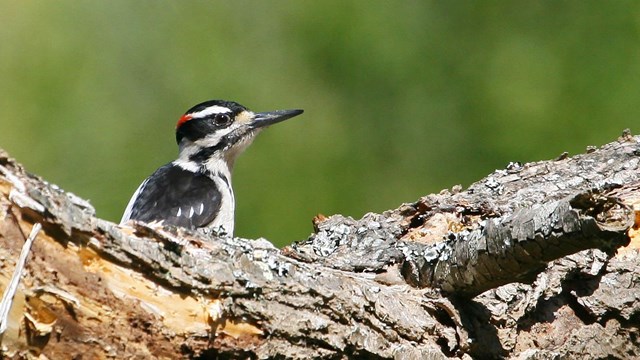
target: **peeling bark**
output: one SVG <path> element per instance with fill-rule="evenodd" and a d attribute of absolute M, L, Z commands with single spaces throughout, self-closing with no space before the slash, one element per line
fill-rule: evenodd
<path fill-rule="evenodd" d="M 639 193 L 639 139 L 628 135 L 587 154 L 523 165 L 512 164 L 464 190 L 445 191 L 381 214 L 368 214 L 358 221 L 338 215 L 315 220 L 316 232 L 305 241 L 280 250 L 265 240 L 221 238 L 177 228 L 159 228 L 135 222 L 123 227 L 96 218 L 89 203 L 30 174 L 4 153 L 0 155 L 0 288 L 6 288 L 22 245 L 34 222 L 44 227 L 34 243 L 22 282 L 10 313 L 8 330 L 1 337 L 4 357 L 25 358 L 34 355 L 53 359 L 114 357 L 119 358 L 337 358 L 360 357 L 412 359 L 453 357 L 538 359 L 565 358 L 640 357 L 637 334 L 640 310 L 640 274 L 635 229 Z"/>
<path fill-rule="evenodd" d="M 571 199 L 566 199 L 519 210 L 505 217 L 487 219 L 479 222 L 476 228 L 450 234 L 447 240 L 427 247 L 419 246 L 411 252 L 411 257 L 404 262 L 403 271 L 409 283 L 415 286 L 440 288 L 447 293 L 459 296 L 473 296 L 495 287 L 513 282 L 531 282 L 546 266 L 549 261 L 583 250 L 597 248 L 611 252 L 629 242 L 626 232 L 634 223 L 635 216 L 632 209 L 618 199 L 590 192 Z M 589 209 L 596 209 L 589 214 Z"/>

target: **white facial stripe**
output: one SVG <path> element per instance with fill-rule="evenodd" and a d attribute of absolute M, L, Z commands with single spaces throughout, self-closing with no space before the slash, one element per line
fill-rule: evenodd
<path fill-rule="evenodd" d="M 195 144 L 203 148 L 210 147 L 214 146 L 219 143 L 222 138 L 230 133 L 237 127 L 233 125 L 224 129 L 220 129 L 214 133 L 206 135 L 204 138 L 196 140 Z"/>
<path fill-rule="evenodd" d="M 191 114 L 192 119 L 201 118 L 205 117 L 209 115 L 215 114 L 230 113 L 231 109 L 221 106 L 215 105 L 207 107 L 203 110 L 189 114 L 190 116 Z"/>

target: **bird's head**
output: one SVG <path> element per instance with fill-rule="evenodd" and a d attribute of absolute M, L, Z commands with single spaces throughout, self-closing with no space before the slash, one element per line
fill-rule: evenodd
<path fill-rule="evenodd" d="M 211 100 L 199 104 L 188 110 L 179 120 L 176 126 L 176 140 L 180 149 L 180 157 L 187 157 L 191 160 L 205 160 L 212 156 L 216 156 L 226 161 L 231 167 L 235 159 L 253 140 L 257 133 L 268 126 L 285 120 L 301 114 L 304 110 L 280 110 L 267 112 L 255 113 L 243 106 L 233 101 Z"/>

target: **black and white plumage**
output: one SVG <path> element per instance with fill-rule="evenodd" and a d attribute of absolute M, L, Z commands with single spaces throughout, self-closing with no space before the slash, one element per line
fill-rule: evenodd
<path fill-rule="evenodd" d="M 219 234 L 233 235 L 234 225 L 235 200 L 231 184 L 231 173 L 235 159 L 252 141 L 259 131 L 270 125 L 301 114 L 303 110 L 284 110 L 260 113 L 254 113 L 237 103 L 231 101 L 211 100 L 192 107 L 181 117 L 176 126 L 176 138 L 179 148 L 179 155 L 177 159 L 159 168 L 141 184 L 133 195 L 123 215 L 121 223 L 133 220 L 179 226 L 192 229 L 201 228 L 210 228 Z"/>

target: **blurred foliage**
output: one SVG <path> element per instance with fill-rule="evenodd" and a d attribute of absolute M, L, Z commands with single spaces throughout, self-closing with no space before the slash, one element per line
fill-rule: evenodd
<path fill-rule="evenodd" d="M 606 2 L 592 1 L 481 1 L 236 1 L 232 2 L 88 1 L 0 2 L 0 145 L 36 174 L 91 201 L 101 217 L 117 222 L 128 200 L 140 182 L 156 168 L 176 157 L 173 128 L 179 116 L 192 105 L 213 98 L 235 100 L 257 111 L 290 108 L 305 108 L 305 115 L 265 130 L 237 163 L 234 176 L 237 204 L 237 235 L 250 238 L 265 237 L 281 245 L 307 236 L 312 230 L 310 220 L 316 213 L 361 216 L 366 212 L 387 210 L 456 184 L 467 185 L 511 161 L 532 161 L 552 158 L 564 151 L 579 153 L 588 145 L 600 145 L 616 138 L 625 127 L 633 130 L 640 115 L 640 3 L 629 1 Z"/>

